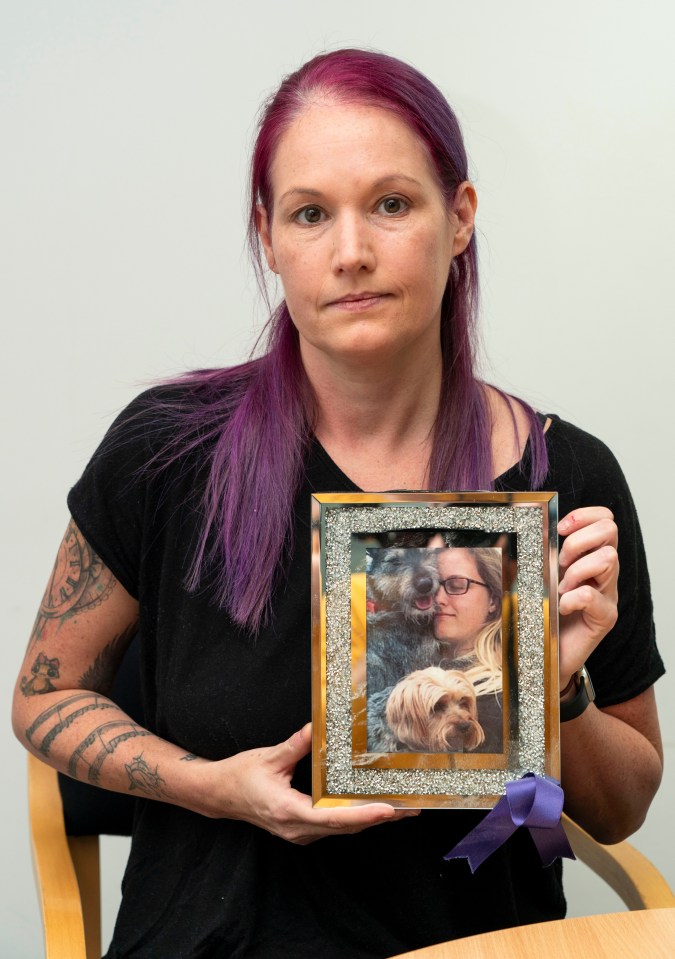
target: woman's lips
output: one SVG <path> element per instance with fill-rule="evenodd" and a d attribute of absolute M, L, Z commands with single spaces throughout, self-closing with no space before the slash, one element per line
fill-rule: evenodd
<path fill-rule="evenodd" d="M 330 302 L 329 306 L 343 311 L 352 312 L 359 312 L 371 309 L 382 303 L 389 294 L 375 293 L 366 293 L 362 294 L 355 294 L 336 300 Z"/>

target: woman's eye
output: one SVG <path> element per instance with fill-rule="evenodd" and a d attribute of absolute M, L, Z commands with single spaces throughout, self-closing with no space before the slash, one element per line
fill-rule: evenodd
<path fill-rule="evenodd" d="M 301 223 L 308 224 L 315 224 L 321 222 L 323 215 L 321 208 L 311 206 L 301 209 L 296 216 L 296 220 Z"/>
<path fill-rule="evenodd" d="M 401 197 L 388 197 L 381 201 L 378 208 L 384 213 L 388 215 L 395 215 L 407 211 L 407 204 Z"/>

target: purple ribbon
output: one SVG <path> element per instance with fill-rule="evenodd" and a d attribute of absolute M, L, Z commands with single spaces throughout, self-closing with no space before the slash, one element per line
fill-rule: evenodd
<path fill-rule="evenodd" d="M 564 795 L 562 788 L 556 780 L 527 773 L 520 779 L 506 784 L 506 794 L 480 823 L 446 855 L 444 859 L 467 858 L 472 873 L 521 826 L 528 828 L 544 866 L 550 866 L 558 857 L 575 858 L 561 823 Z"/>

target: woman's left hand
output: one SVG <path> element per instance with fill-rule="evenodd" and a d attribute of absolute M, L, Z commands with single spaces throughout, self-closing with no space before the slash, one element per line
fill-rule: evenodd
<path fill-rule="evenodd" d="M 617 621 L 618 583 L 619 564 L 617 551 L 618 531 L 610 510 L 604 507 L 586 507 L 573 510 L 558 523 L 558 533 L 566 538 L 558 556 L 561 578 L 559 586 L 560 638 L 560 690 L 567 686 L 573 674 L 585 663 L 589 656 Z"/>

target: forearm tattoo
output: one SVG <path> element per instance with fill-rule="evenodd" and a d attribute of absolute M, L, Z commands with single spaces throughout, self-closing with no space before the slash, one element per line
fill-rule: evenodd
<path fill-rule="evenodd" d="M 117 670 L 129 643 L 138 628 L 136 622 L 112 639 L 110 643 L 97 655 L 93 663 L 81 676 L 78 684 L 80 688 L 94 690 L 106 694 L 110 692 Z"/>
<path fill-rule="evenodd" d="M 157 765 L 153 770 L 144 759 L 142 753 L 132 759 L 131 763 L 124 765 L 129 779 L 129 791 L 136 790 L 157 798 L 169 795 L 164 789 L 165 782 L 159 774 Z"/>
<path fill-rule="evenodd" d="M 79 745 L 70 758 L 68 769 L 68 774 L 74 778 L 83 779 L 82 773 L 86 768 L 88 781 L 95 785 L 99 783 L 101 767 L 105 761 L 117 748 L 121 744 L 133 738 L 152 735 L 151 733 L 127 719 L 104 723 L 92 731 Z"/>
<path fill-rule="evenodd" d="M 73 724 L 79 718 L 93 711 L 107 711 L 120 714 L 120 718 L 113 718 L 99 725 L 88 733 L 71 754 L 68 764 L 67 773 L 74 778 L 87 781 L 95 785 L 99 783 L 102 766 L 108 757 L 123 743 L 134 738 L 152 736 L 150 732 L 123 715 L 121 709 L 113 703 L 99 695 L 91 693 L 82 693 L 68 697 L 41 713 L 26 731 L 26 737 L 29 743 L 43 755 L 47 757 L 56 738 Z M 163 781 L 159 776 L 155 793 L 159 795 Z M 148 782 L 154 781 L 150 775 Z M 140 788 L 139 782 L 134 788 Z"/>
<path fill-rule="evenodd" d="M 86 541 L 71 519 L 61 545 L 31 633 L 31 645 L 36 644 L 42 637 L 48 620 L 58 620 L 60 625 L 84 610 L 98 606 L 108 598 L 118 581 Z"/>
<path fill-rule="evenodd" d="M 55 704 L 40 714 L 26 731 L 26 740 L 46 757 L 49 753 L 54 740 L 64 731 L 69 728 L 76 719 L 92 711 L 105 710 L 122 711 L 118 706 L 101 696 L 90 693 L 81 693 L 69 697 Z"/>

